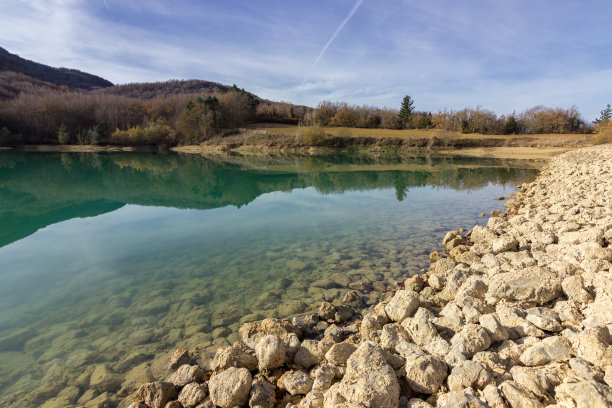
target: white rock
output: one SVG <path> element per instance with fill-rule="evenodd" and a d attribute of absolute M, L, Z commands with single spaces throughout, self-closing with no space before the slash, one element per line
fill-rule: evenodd
<path fill-rule="evenodd" d="M 533 345 L 525 350 L 520 357 L 520 361 L 527 366 L 539 366 L 547 364 L 552 361 L 567 361 L 571 358 L 573 353 L 572 346 L 569 340 L 564 337 L 558 336 L 552 336 L 554 337 L 549 337 Z"/>
<path fill-rule="evenodd" d="M 297 394 L 305 395 L 310 392 L 313 386 L 313 381 L 305 372 L 292 370 L 285 375 L 283 381 L 284 385 L 288 392 L 292 395 L 299 395 Z"/>
<path fill-rule="evenodd" d="M 447 365 L 440 359 L 436 357 L 424 355 L 423 356 L 415 355 L 406 359 L 405 376 L 408 384 L 413 391 L 420 393 L 433 394 L 439 390 L 448 374 Z"/>
<path fill-rule="evenodd" d="M 285 363 L 286 355 L 286 347 L 283 341 L 278 337 L 274 335 L 267 335 L 260 340 L 255 349 L 258 361 L 259 369 L 264 370 L 277 368 L 281 366 Z"/>
<path fill-rule="evenodd" d="M 335 391 L 341 395 L 345 402 L 376 408 L 394 407 L 398 405 L 400 388 L 395 373 L 386 360 L 381 349 L 372 342 L 367 341 L 362 343 L 359 347 L 351 356 L 347 362 L 346 373 L 337 388 L 331 387 L 329 392 L 331 396 Z M 326 408 L 328 399 L 326 394 L 325 403 Z"/>
<path fill-rule="evenodd" d="M 232 367 L 213 376 L 209 382 L 209 386 L 210 398 L 215 405 L 224 408 L 231 408 L 237 406 L 243 406 L 247 402 L 251 388 L 252 382 L 252 377 L 249 371 L 245 368 L 234 368 Z"/>
<path fill-rule="evenodd" d="M 390 319 L 397 322 L 401 322 L 406 318 L 412 316 L 418 308 L 420 303 L 419 298 L 419 294 L 413 291 L 400 290 L 395 293 L 390 302 L 386 305 L 385 310 Z"/>

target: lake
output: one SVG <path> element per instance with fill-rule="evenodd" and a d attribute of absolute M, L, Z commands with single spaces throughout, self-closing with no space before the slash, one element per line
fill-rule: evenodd
<path fill-rule="evenodd" d="M 509 194 L 517 184 L 534 179 L 543 162 L 434 156 L 378 157 L 363 155 L 296 156 L 186 155 L 170 153 L 45 153 L 2 151 L 0 157 L 0 406 L 7 407 L 39 406 L 60 393 L 71 403 L 84 403 L 105 391 L 124 397 L 142 382 L 153 377 L 169 351 L 184 346 L 203 358 L 213 356 L 216 348 L 236 341 L 240 324 L 266 317 L 287 317 L 315 310 L 323 300 L 338 301 L 349 288 L 367 288 L 365 299 L 372 304 L 410 276 L 428 268 L 430 251 L 438 249 L 446 231 L 486 223 L 480 214 L 503 208 L 503 203 L 492 198 Z M 90 385 L 90 373 L 101 364 L 108 368 L 109 384 Z"/>

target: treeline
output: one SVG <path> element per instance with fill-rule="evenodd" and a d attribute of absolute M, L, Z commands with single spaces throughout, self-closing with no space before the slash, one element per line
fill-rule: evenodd
<path fill-rule="evenodd" d="M 106 144 L 129 145 L 177 145 L 196 144 L 213 137 L 230 135 L 249 123 L 264 122 L 289 123 L 320 127 L 326 126 L 393 129 L 437 129 L 465 133 L 500 134 L 578 133 L 590 133 L 594 126 L 585 121 L 575 107 L 567 109 L 537 106 L 518 114 L 498 116 L 493 112 L 477 107 L 455 111 L 423 112 L 414 109 L 414 100 L 408 96 L 403 99 L 400 110 L 325 101 L 314 108 L 264 100 L 234 85 L 230 87 L 204 81 L 169 81 L 156 84 L 133 84 L 93 91 L 71 91 L 63 87 L 48 89 L 34 85 L 31 91 L 0 102 L 0 146 L 27 144 Z M 21 80 L 19 76 L 4 75 L 5 82 Z"/>
<path fill-rule="evenodd" d="M 575 107 L 567 109 L 538 106 L 527 110 L 519 114 L 504 115 L 498 116 L 493 112 L 480 107 L 457 110 L 444 110 L 436 113 L 416 111 L 412 108 L 411 101 L 405 99 L 401 110 L 389 109 L 383 109 L 367 106 L 352 106 L 345 103 L 330 102 L 326 101 L 319 104 L 315 110 L 309 111 L 304 120 L 306 125 L 369 128 L 400 129 L 436 129 L 462 133 L 501 134 L 581 133 L 590 133 L 593 129 L 592 125 L 584 120 Z"/>
<path fill-rule="evenodd" d="M 133 145 L 162 145 L 193 144 L 256 120 L 259 98 L 234 85 L 223 92 L 161 96 L 154 98 L 138 98 L 102 92 L 76 92 L 42 91 L 35 95 L 21 94 L 17 97 L 0 103 L 0 145 L 31 144 L 110 144 Z"/>

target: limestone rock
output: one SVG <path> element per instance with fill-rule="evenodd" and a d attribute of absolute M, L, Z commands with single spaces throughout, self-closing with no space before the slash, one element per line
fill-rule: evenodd
<path fill-rule="evenodd" d="M 612 390 L 607 386 L 594 381 L 583 381 L 575 383 L 568 382 L 560 385 L 555 388 L 556 396 L 557 401 L 564 407 L 581 408 L 608 408 L 612 406 Z"/>
<path fill-rule="evenodd" d="M 191 361 L 191 356 L 186 348 L 179 348 L 172 353 L 169 360 L 169 370 L 173 370 L 185 364 L 189 364 Z"/>
<path fill-rule="evenodd" d="M 166 381 L 172 383 L 175 385 L 181 387 L 192 382 L 196 382 L 200 383 L 204 381 L 205 377 L 204 373 L 199 366 L 195 365 L 190 365 L 186 364 L 179 367 Z"/>
<path fill-rule="evenodd" d="M 604 378 L 604 374 L 600 370 L 581 358 L 573 358 L 569 360 L 570 367 L 576 375 L 586 380 L 594 380 L 600 382 L 602 382 Z M 612 369 L 612 366 L 609 367 Z"/>
<path fill-rule="evenodd" d="M 447 366 L 442 360 L 434 356 L 420 355 L 415 355 L 406 359 L 405 376 L 408 384 L 413 391 L 420 393 L 433 394 L 439 390 L 447 376 Z"/>
<path fill-rule="evenodd" d="M 447 380 L 449 391 L 461 391 L 467 388 L 482 389 L 488 384 L 493 382 L 494 380 L 490 373 L 480 364 L 476 362 L 468 360 L 453 368 Z"/>
<path fill-rule="evenodd" d="M 184 408 L 193 408 L 201 402 L 207 395 L 207 386 L 203 384 L 199 384 L 194 382 L 188 384 L 183 387 L 178 396 L 178 400 Z"/>
<path fill-rule="evenodd" d="M 487 350 L 491 344 L 491 339 L 487 330 L 479 325 L 471 324 L 466 324 L 459 333 L 455 334 L 451 340 L 451 347 L 464 355 L 468 358 L 471 358 L 476 352 Z"/>
<path fill-rule="evenodd" d="M 383 327 L 380 333 L 379 339 L 379 343 L 382 348 L 388 351 L 394 351 L 396 346 L 402 341 L 406 341 L 409 337 L 407 333 L 403 327 L 396 323 L 388 324 Z"/>
<path fill-rule="evenodd" d="M 257 358 L 247 351 L 246 345 L 234 344 L 236 345 L 217 349 L 213 362 L 213 369 L 217 371 L 223 370 L 232 367 L 241 368 L 246 368 L 250 371 L 253 371 L 258 365 Z"/>
<path fill-rule="evenodd" d="M 551 332 L 560 332 L 563 328 L 560 323 L 560 319 L 558 314 L 554 310 L 546 308 L 540 307 L 535 307 L 527 310 L 526 320 L 530 322 L 535 326 L 543 330 Z"/>
<path fill-rule="evenodd" d="M 486 404 L 473 395 L 467 393 L 461 392 L 450 392 L 441 395 L 437 398 L 436 407 L 439 408 L 488 408 Z"/>
<path fill-rule="evenodd" d="M 492 384 L 488 384 L 484 389 L 482 393 L 486 403 L 492 408 L 509 408 L 503 399 L 503 398 L 498 388 Z"/>
<path fill-rule="evenodd" d="M 331 397 L 336 391 L 345 402 L 376 408 L 394 407 L 398 405 L 400 388 L 395 373 L 384 357 L 382 350 L 370 341 L 364 341 L 351 356 L 347 362 L 346 373 L 336 389 L 333 385 L 328 392 L 331 400 L 336 399 Z M 328 406 L 327 395 L 325 405 Z"/>
<path fill-rule="evenodd" d="M 410 337 L 418 346 L 423 347 L 438 336 L 438 332 L 434 326 L 431 322 L 423 318 L 410 318 L 403 321 L 402 326 L 406 331 Z"/>
<path fill-rule="evenodd" d="M 320 391 L 313 390 L 304 396 L 304 398 L 299 402 L 298 408 L 324 408 L 324 394 Z"/>
<path fill-rule="evenodd" d="M 433 406 L 421 399 L 417 398 L 413 398 L 407 401 L 407 403 L 406 408 L 433 408 Z"/>
<path fill-rule="evenodd" d="M 209 382 L 209 386 L 210 398 L 215 405 L 224 408 L 230 408 L 243 405 L 247 402 L 252 383 L 252 377 L 249 371 L 244 368 L 236 368 L 232 367 L 213 376 Z"/>
<path fill-rule="evenodd" d="M 496 274 L 490 278 L 487 297 L 498 299 L 504 299 L 516 301 L 521 301 L 534 302 L 537 304 L 543 304 L 558 297 L 561 292 L 561 285 L 557 275 L 543 268 L 537 267 L 530 267 L 522 270 Z"/>
<path fill-rule="evenodd" d="M 570 337 L 571 343 L 575 352 L 576 356 L 585 360 L 597 367 L 605 370 L 608 366 L 612 365 L 612 346 L 608 345 L 596 332 L 584 332 Z"/>
<path fill-rule="evenodd" d="M 276 401 L 275 394 L 275 386 L 271 383 L 267 381 L 259 381 L 254 383 L 253 384 L 250 393 L 249 403 L 249 407 L 273 408 Z"/>
<path fill-rule="evenodd" d="M 413 291 L 399 290 L 395 294 L 389 303 L 385 306 L 385 310 L 390 319 L 397 322 L 401 322 L 406 318 L 412 316 L 419 306 L 419 294 Z"/>
<path fill-rule="evenodd" d="M 354 344 L 344 342 L 335 344 L 329 349 L 325 355 L 325 357 L 329 363 L 338 366 L 344 366 L 350 356 L 357 348 Z"/>
<path fill-rule="evenodd" d="M 307 339 L 303 341 L 300 348 L 294 358 L 294 363 L 299 366 L 309 371 L 314 366 L 320 363 L 324 359 L 325 355 L 334 343 L 324 338 L 320 341 L 312 340 Z"/>
<path fill-rule="evenodd" d="M 285 374 L 283 381 L 284 386 L 287 391 L 292 395 L 305 395 L 310 392 L 313 386 L 313 380 L 305 373 L 301 371 L 292 370 Z"/>
<path fill-rule="evenodd" d="M 527 366 L 539 366 L 547 364 L 552 361 L 567 361 L 571 358 L 573 353 L 572 346 L 569 340 L 564 337 L 558 336 L 552 336 L 554 337 L 549 337 L 533 345 L 525 350 L 520 357 L 520 361 Z"/>
<path fill-rule="evenodd" d="M 593 300 L 593 296 L 585 289 L 583 277 L 579 275 L 574 275 L 564 278 L 561 284 L 563 291 L 567 296 L 568 298 L 580 303 L 587 303 Z"/>
<path fill-rule="evenodd" d="M 328 302 L 322 302 L 322 303 L 319 309 L 318 314 L 319 318 L 323 319 L 324 320 L 334 320 L 336 311 L 335 306 Z"/>
<path fill-rule="evenodd" d="M 283 341 L 278 336 L 272 335 L 267 335 L 261 339 L 255 348 L 260 371 L 263 370 L 267 370 L 277 368 L 281 366 L 285 363 L 286 355 L 286 347 Z"/>
<path fill-rule="evenodd" d="M 498 254 L 503 252 L 512 251 L 517 251 L 519 244 L 515 237 L 508 236 L 504 236 L 496 239 L 492 242 L 492 249 L 493 253 Z"/>
<path fill-rule="evenodd" d="M 140 386 L 136 394 L 136 398 L 142 401 L 151 408 L 164 408 L 167 402 L 176 396 L 176 392 L 175 385 L 169 382 L 154 382 L 152 383 L 146 383 Z"/>
<path fill-rule="evenodd" d="M 536 396 L 520 387 L 513 381 L 506 381 L 499 386 L 499 387 L 503 396 L 512 408 L 542 408 L 544 407 L 540 401 L 536 397 Z"/>
<path fill-rule="evenodd" d="M 479 317 L 479 324 L 483 327 L 489 332 L 492 342 L 502 341 L 508 339 L 509 335 L 506 329 L 500 322 L 497 316 L 497 314 L 493 313 L 484 314 Z"/>

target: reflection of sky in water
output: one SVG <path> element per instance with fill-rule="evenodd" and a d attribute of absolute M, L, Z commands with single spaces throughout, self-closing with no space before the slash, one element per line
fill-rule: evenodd
<path fill-rule="evenodd" d="M 13 313 L 15 309 L 34 310 L 52 302 L 60 301 L 67 291 L 80 291 L 93 296 L 108 276 L 115 276 L 122 263 L 149 257 L 172 259 L 186 256 L 206 263 L 206 252 L 223 250 L 224 246 L 238 252 L 255 240 L 261 245 L 269 241 L 273 245 L 311 239 L 329 240 L 363 227 L 373 236 L 387 223 L 413 231 L 457 216 L 453 213 L 462 210 L 462 216 L 475 217 L 476 213 L 495 207 L 491 196 L 506 193 L 507 187 L 491 185 L 487 188 L 467 192 L 443 188 L 419 187 L 411 189 L 403 201 L 396 200 L 394 189 L 376 189 L 363 192 L 351 192 L 321 195 L 312 187 L 285 192 L 275 192 L 262 195 L 247 205 L 238 208 L 231 206 L 208 210 L 182 210 L 171 208 L 128 205 L 110 213 L 88 218 L 78 218 L 45 227 L 33 235 L 0 249 L 0 276 L 4 283 L 0 289 L 0 306 L 4 317 Z M 225 254 L 231 258 L 237 252 Z M 473 225 L 461 225 L 468 228 Z"/>

